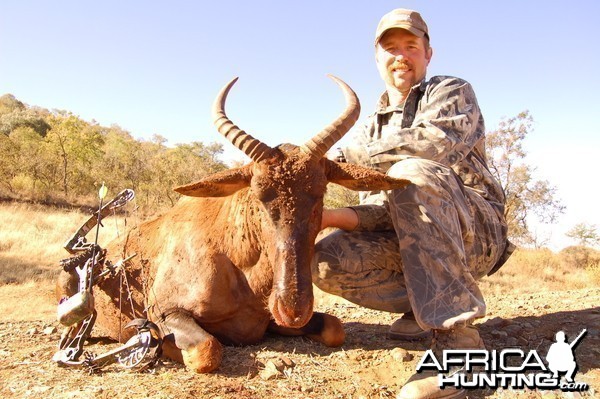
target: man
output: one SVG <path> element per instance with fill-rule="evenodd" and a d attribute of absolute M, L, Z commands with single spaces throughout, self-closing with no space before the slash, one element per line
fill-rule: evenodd
<path fill-rule="evenodd" d="M 361 193 L 361 205 L 324 211 L 322 226 L 341 228 L 320 241 L 317 245 L 313 272 L 315 284 L 323 290 L 370 308 L 405 314 L 391 325 L 389 336 L 395 339 L 418 339 L 433 333 L 434 350 L 485 348 L 478 332 L 471 323 L 486 314 L 485 301 L 475 281 L 496 270 L 508 256 L 507 228 L 503 215 L 505 200 L 503 190 L 488 169 L 485 152 L 485 131 L 483 119 L 472 87 L 465 81 L 454 77 L 436 76 L 426 81 L 426 72 L 433 53 L 429 43 L 428 27 L 417 11 L 397 9 L 385 15 L 377 27 L 375 42 L 376 64 L 386 87 L 375 112 L 355 135 L 353 144 L 342 151 L 341 157 L 351 162 L 369 165 L 394 177 L 408 179 L 413 183 L 406 188 L 383 193 Z M 404 386 L 399 397 L 461 397 L 465 391 L 438 388 L 437 375 L 415 374 Z"/>

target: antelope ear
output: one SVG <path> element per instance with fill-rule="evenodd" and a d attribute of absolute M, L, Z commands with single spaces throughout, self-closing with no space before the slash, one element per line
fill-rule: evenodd
<path fill-rule="evenodd" d="M 239 168 L 229 169 L 206 177 L 195 183 L 177 187 L 173 190 L 186 196 L 197 197 L 222 197 L 231 195 L 241 189 L 249 186 L 252 175 L 252 163 Z"/>
<path fill-rule="evenodd" d="M 404 188 L 411 183 L 410 180 L 394 178 L 385 174 L 363 166 L 355 164 L 344 163 L 340 163 L 325 159 L 326 163 L 326 171 L 328 181 L 341 185 L 349 189 L 357 191 L 388 190 Z"/>

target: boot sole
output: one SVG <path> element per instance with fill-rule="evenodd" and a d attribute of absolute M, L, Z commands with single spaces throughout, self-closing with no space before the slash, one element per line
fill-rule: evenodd
<path fill-rule="evenodd" d="M 388 338 L 394 340 L 413 341 L 417 341 L 425 339 L 431 336 L 431 331 L 422 331 L 422 332 L 414 334 L 398 333 L 392 332 L 388 332 Z"/>

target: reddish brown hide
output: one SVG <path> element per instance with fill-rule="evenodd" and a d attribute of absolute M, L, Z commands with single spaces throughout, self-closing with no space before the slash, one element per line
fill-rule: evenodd
<path fill-rule="evenodd" d="M 289 335 L 304 335 L 330 346 L 340 346 L 345 339 L 341 322 L 333 316 L 313 312 L 311 268 L 315 239 L 320 228 L 324 196 L 328 182 L 334 182 L 355 190 L 385 190 L 403 187 L 409 183 L 360 166 L 333 162 L 323 157 L 327 150 L 349 130 L 359 116 L 360 108 L 356 94 L 341 80 L 333 78 L 344 91 L 348 106 L 340 117 L 301 147 L 286 143 L 273 149 L 238 128 L 227 117 L 224 110 L 225 98 L 235 79 L 225 86 L 215 101 L 213 116 L 218 130 L 254 161 L 240 168 L 227 170 L 175 190 L 185 196 L 167 213 L 132 230 L 125 239 L 111 244 L 108 254 L 138 254 L 127 268 L 130 282 L 134 288 L 133 298 L 137 313 L 147 309 L 149 318 L 160 326 L 166 336 L 164 354 L 199 372 L 213 371 L 220 364 L 222 350 L 221 344 L 249 344 L 259 341 L 267 329 Z M 119 335 L 119 283 L 108 279 L 95 294 L 98 313 L 97 322 L 115 338 Z M 124 316 L 127 320 L 135 316 L 127 311 Z"/>

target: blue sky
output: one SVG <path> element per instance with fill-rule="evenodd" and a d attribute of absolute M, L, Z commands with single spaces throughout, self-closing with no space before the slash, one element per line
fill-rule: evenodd
<path fill-rule="evenodd" d="M 583 221 L 600 226 L 595 173 L 600 145 L 599 91 L 600 56 L 598 52 L 600 1 L 427 1 L 357 1 L 309 0 L 301 2 L 265 1 L 169 1 L 5 1 L 0 4 L 0 94 L 11 93 L 26 104 L 69 110 L 88 121 L 93 119 L 104 125 L 117 124 L 139 138 L 151 138 L 154 133 L 166 137 L 171 144 L 193 141 L 224 143 L 227 159 L 244 159 L 211 127 L 209 107 L 221 86 L 235 76 L 241 77 L 228 98 L 228 115 L 241 127 L 272 146 L 284 142 L 302 143 L 337 116 L 344 106 L 342 94 L 326 76 L 329 72 L 347 81 L 360 96 L 364 117 L 370 113 L 383 87 L 374 64 L 373 41 L 375 28 L 381 16 L 393 8 L 404 7 L 418 9 L 429 25 L 434 55 L 427 75 L 456 75 L 473 83 L 489 130 L 496 127 L 502 116 L 513 116 L 527 108 L 537 123 L 526 142 L 529 163 L 537 166 L 537 178 L 548 179 L 559 188 L 558 194 L 568 208 L 557 224 L 539 234 L 551 236 L 552 247 L 558 248 L 571 243 L 563 234 L 575 224 Z"/>

